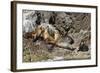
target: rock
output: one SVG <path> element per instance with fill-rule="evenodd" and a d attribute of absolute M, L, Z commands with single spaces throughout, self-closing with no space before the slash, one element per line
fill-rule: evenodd
<path fill-rule="evenodd" d="M 64 60 L 64 57 L 60 57 L 56 56 L 56 58 L 55 56 L 53 60 L 56 61 Z"/>
<path fill-rule="evenodd" d="M 87 45 L 83 43 L 84 44 L 80 44 L 79 46 L 79 50 L 77 51 L 83 51 L 84 52 L 89 50 L 88 46 Z"/>

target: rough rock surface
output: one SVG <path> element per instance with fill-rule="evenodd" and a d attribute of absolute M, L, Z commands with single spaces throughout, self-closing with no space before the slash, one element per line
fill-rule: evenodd
<path fill-rule="evenodd" d="M 46 43 L 45 42 L 45 41 L 38 40 L 35 42 L 31 41 L 33 40 L 32 38 L 28 39 L 25 39 L 23 36 L 23 62 L 36 62 L 41 61 L 39 62 L 50 61 L 55 61 L 72 60 L 89 59 L 91 58 L 90 52 L 91 50 L 91 41 L 90 43 L 91 37 L 91 23 L 89 22 L 91 22 L 90 18 L 91 20 L 91 15 L 88 13 L 80 13 L 64 12 L 59 12 L 45 11 L 41 11 L 27 10 L 23 10 L 23 34 L 25 34 L 25 33 L 34 31 L 37 27 L 39 25 L 43 23 L 51 25 L 56 28 L 57 32 L 58 30 L 61 36 L 62 40 L 63 41 L 67 41 L 64 39 L 68 36 L 70 36 L 74 41 L 75 42 L 71 45 L 73 48 L 77 48 L 73 51 L 72 51 L 65 49 L 54 46 L 50 52 L 49 49 L 53 46 Z M 86 46 L 88 46 L 89 50 L 84 52 L 85 51 L 78 51 L 80 46 L 79 46 L 82 40 L 83 41 L 84 41 Z M 37 19 L 39 20 L 40 24 L 36 24 Z"/>

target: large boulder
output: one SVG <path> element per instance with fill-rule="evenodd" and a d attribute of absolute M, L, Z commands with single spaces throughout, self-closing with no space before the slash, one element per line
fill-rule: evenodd
<path fill-rule="evenodd" d="M 83 42 L 81 42 L 79 46 L 79 50 L 77 51 L 83 51 L 84 52 L 89 50 L 89 47 Z"/>

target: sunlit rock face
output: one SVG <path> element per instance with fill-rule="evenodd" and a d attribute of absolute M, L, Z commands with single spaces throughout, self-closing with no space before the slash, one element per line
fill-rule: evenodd
<path fill-rule="evenodd" d="M 30 32 L 34 30 L 36 26 L 35 23 L 36 25 L 36 21 L 37 17 L 35 13 L 35 11 L 27 10 L 23 10 L 23 32 Z"/>

